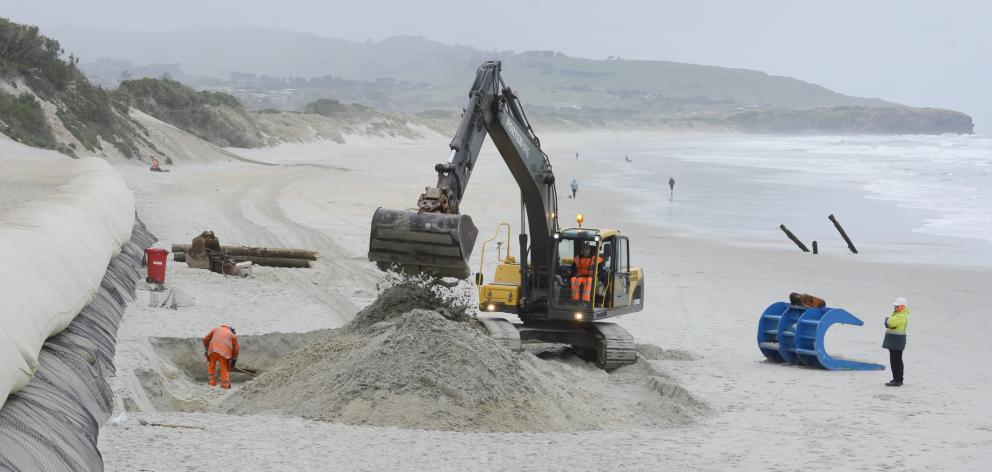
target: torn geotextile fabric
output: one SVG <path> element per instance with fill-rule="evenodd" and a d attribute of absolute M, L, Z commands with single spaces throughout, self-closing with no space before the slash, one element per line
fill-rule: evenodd
<path fill-rule="evenodd" d="M 130 238 L 120 254 L 112 259 L 93 299 L 64 330 L 46 340 L 39 356 L 39 368 L 27 386 L 10 396 L 0 410 L 0 471 L 103 471 L 103 462 L 97 446 L 99 428 L 111 415 L 113 404 L 113 393 L 106 379 L 115 373 L 113 364 L 118 326 L 128 302 L 133 301 L 137 282 L 142 279 L 141 266 L 144 250 L 156 240 L 137 219 Z"/>

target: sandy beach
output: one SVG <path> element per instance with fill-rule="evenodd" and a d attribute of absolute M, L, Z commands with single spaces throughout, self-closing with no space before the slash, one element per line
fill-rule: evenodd
<path fill-rule="evenodd" d="M 270 413 L 244 416 L 219 413 L 227 393 L 211 389 L 170 360 L 167 338 L 198 338 L 221 321 L 233 324 L 245 339 L 275 333 L 275 342 L 290 346 L 314 337 L 293 334 L 340 327 L 376 298 L 382 275 L 367 260 L 368 223 L 376 206 L 411 208 L 423 186 L 433 183 L 433 164 L 445 154 L 446 137 L 420 128 L 426 139 L 349 137 L 345 145 L 324 141 L 253 150 L 220 150 L 176 132 L 171 136 L 176 149 L 197 149 L 196 159 L 181 161 L 168 173 L 150 173 L 145 166 L 116 163 L 135 194 L 139 214 L 163 246 L 187 241 L 204 229 L 214 230 L 223 243 L 299 247 L 320 251 L 321 258 L 311 270 L 256 267 L 250 278 L 225 277 L 170 261 L 166 283 L 184 294 L 185 304 L 176 310 L 148 307 L 149 291 L 138 291 L 138 301 L 129 307 L 118 332 L 115 417 L 101 430 L 99 446 L 108 470 L 208 470 L 220 460 L 246 470 L 465 470 L 566 470 L 581 467 L 648 470 L 671 467 L 700 470 L 793 470 L 797 463 L 810 470 L 986 470 L 992 461 L 992 410 L 985 400 L 992 382 L 981 375 L 988 303 L 983 297 L 992 277 L 989 267 L 882 261 L 833 251 L 815 256 L 798 252 L 788 241 L 725 244 L 721 238 L 697 236 L 629 208 L 633 199 L 646 209 L 644 191 L 657 179 L 634 163 L 614 170 L 595 158 L 574 160 L 574 148 L 600 150 L 639 138 L 637 134 L 546 135 L 543 140 L 562 186 L 574 177 L 582 183 L 577 199 L 560 199 L 562 221 L 581 211 L 588 226 L 617 227 L 632 240 L 632 263 L 646 269 L 646 310 L 617 320 L 639 340 L 661 347 L 666 354 L 648 363 L 706 408 L 682 425 L 651 417 L 652 396 L 618 386 L 617 379 L 579 361 L 541 360 L 562 378 L 572 378 L 601 395 L 604 414 L 631 416 L 628 421 L 593 430 L 490 433 L 416 429 L 316 421 Z M 830 372 L 765 363 L 755 344 L 756 321 L 764 307 L 793 291 L 808 291 L 861 317 L 866 326 L 835 326 L 827 336 L 827 348 L 834 355 L 887 365 L 880 326 L 895 296 L 908 297 L 912 309 L 905 388 L 884 388 L 889 372 Z M 489 238 L 499 222 L 519 222 L 517 189 L 494 149 L 486 145 L 463 207 L 480 229 L 480 241 Z M 67 169 L 47 171 L 61 157 L 4 140 L 2 212 L 44 195 L 71 175 Z M 237 438 L 218 448 L 217 441 L 232 431 Z M 235 392 L 249 378 L 235 375 Z M 490 276 L 494 263 L 488 259 L 482 271 Z M 479 267 L 478 247 L 471 263 Z M 173 426 L 141 425 L 141 421 Z"/>
<path fill-rule="evenodd" d="M 170 262 L 167 283 L 191 296 L 192 305 L 173 310 L 144 307 L 149 295 L 141 291 L 120 326 L 114 385 L 119 401 L 117 419 L 101 431 L 100 446 L 108 470 L 207 470 L 222 462 L 246 470 L 466 470 L 567 470 L 575 468 L 737 470 L 984 470 L 992 463 L 992 410 L 986 400 L 992 381 L 981 375 L 988 303 L 983 296 L 992 279 L 989 268 L 874 262 L 843 254 L 802 255 L 785 241 L 777 248 L 724 245 L 712 238 L 688 238 L 648 217 L 631 217 L 621 205 L 632 198 L 627 187 L 612 185 L 607 169 L 591 160 L 575 160 L 570 149 L 608 146 L 612 136 L 543 135 L 560 181 L 575 177 L 584 183 L 576 200 L 561 199 L 561 214 L 584 213 L 587 225 L 619 228 L 632 240 L 632 263 L 646 269 L 646 310 L 617 320 L 640 341 L 690 354 L 651 362 L 712 410 L 692 425 L 548 433 L 469 433 L 339 424 L 272 415 L 227 415 L 205 411 L 224 402 L 224 394 L 166 368 L 150 337 L 198 337 L 221 321 L 235 325 L 242 336 L 277 332 L 298 333 L 340 326 L 374 298 L 380 275 L 366 259 L 368 223 L 376 206 L 411 208 L 424 185 L 433 184 L 433 164 L 446 154 L 446 138 L 433 133 L 425 140 L 348 137 L 347 144 L 319 142 L 248 151 L 230 150 L 243 158 L 275 165 L 245 163 L 219 151 L 176 166 L 167 174 L 149 173 L 144 166 L 118 165 L 135 192 L 139 214 L 159 239 L 184 243 L 204 229 L 214 230 L 224 244 L 251 244 L 310 248 L 323 254 L 313 270 L 258 267 L 250 279 L 224 277 Z M 865 327 L 835 326 L 827 339 L 830 353 L 885 364 L 881 324 L 895 296 L 908 297 L 912 308 L 905 388 L 887 389 L 888 372 L 830 372 L 765 363 L 755 344 L 756 321 L 763 308 L 793 291 L 809 291 L 863 318 Z M 463 206 L 487 239 L 499 222 L 519 222 L 517 189 L 493 148 L 486 146 Z M 136 419 L 191 427 L 177 428 L 142 426 Z M 626 400 L 604 391 L 603 406 Z"/>

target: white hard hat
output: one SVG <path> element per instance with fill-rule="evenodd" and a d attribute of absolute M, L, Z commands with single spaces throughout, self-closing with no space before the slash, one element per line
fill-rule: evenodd
<path fill-rule="evenodd" d="M 903 297 L 898 297 L 893 303 L 894 306 L 903 306 L 907 305 L 907 300 Z"/>

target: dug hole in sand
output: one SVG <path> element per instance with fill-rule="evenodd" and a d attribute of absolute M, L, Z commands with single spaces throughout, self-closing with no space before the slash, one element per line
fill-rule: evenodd
<path fill-rule="evenodd" d="M 295 415 L 322 421 L 422 429 L 493 432 L 574 431 L 596 429 L 622 429 L 641 426 L 665 427 L 690 424 L 709 408 L 643 359 L 609 374 L 565 351 L 546 361 L 530 352 L 515 352 L 486 336 L 481 324 L 443 288 L 407 280 L 386 288 L 373 303 L 359 312 L 351 322 L 339 329 L 329 331 L 314 342 L 291 353 L 229 396 L 215 408 L 225 413 Z"/>

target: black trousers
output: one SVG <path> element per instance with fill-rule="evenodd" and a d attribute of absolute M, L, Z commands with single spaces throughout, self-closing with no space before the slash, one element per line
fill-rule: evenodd
<path fill-rule="evenodd" d="M 903 381 L 904 370 L 904 366 L 902 358 L 903 352 L 902 350 L 897 350 L 889 349 L 890 355 L 890 365 L 894 380 L 901 382 Z"/>

